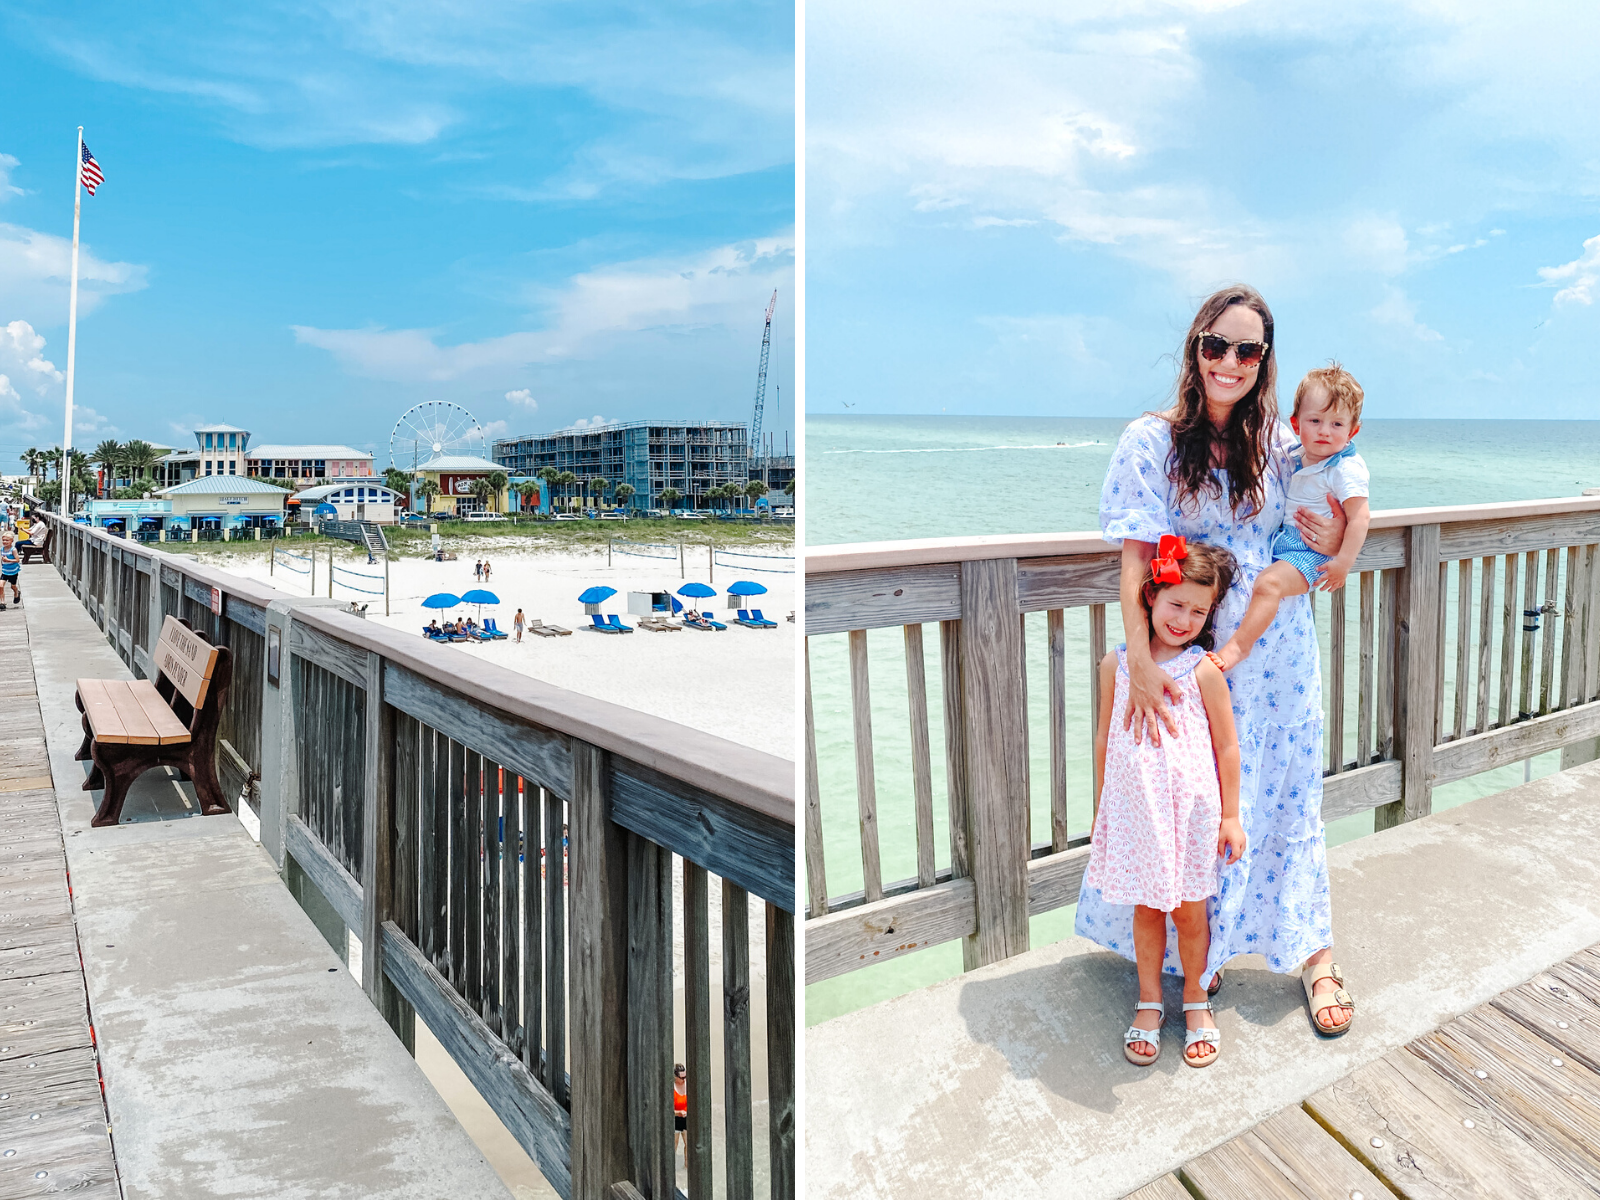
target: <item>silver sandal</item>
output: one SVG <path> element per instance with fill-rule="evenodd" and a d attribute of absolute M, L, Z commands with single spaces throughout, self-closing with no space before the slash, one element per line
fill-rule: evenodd
<path fill-rule="evenodd" d="M 1184 1062 L 1189 1066 L 1198 1069 L 1210 1066 L 1220 1056 L 1220 1030 L 1213 1028 L 1186 1029 Z M 1201 1043 L 1211 1044 L 1215 1049 L 1212 1053 L 1198 1059 L 1190 1056 L 1187 1050 Z M 1182 1007 L 1185 1013 L 1192 1011 L 1212 1011 L 1212 1004 L 1208 1001 L 1184 1003 Z"/>
<path fill-rule="evenodd" d="M 1142 1067 L 1152 1065 L 1160 1057 L 1160 1026 L 1147 1030 L 1130 1025 L 1124 1036 L 1124 1056 L 1131 1064 Z M 1147 1056 L 1139 1055 L 1130 1048 L 1137 1042 L 1144 1042 L 1156 1047 L 1155 1052 Z M 1138 1002 L 1135 1006 L 1136 1011 L 1151 1010 L 1165 1013 L 1162 1002 Z"/>

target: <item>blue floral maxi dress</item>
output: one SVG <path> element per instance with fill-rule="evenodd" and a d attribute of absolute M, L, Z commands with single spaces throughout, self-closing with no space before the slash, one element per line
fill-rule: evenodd
<path fill-rule="evenodd" d="M 1284 599 L 1270 629 L 1228 677 L 1241 754 L 1240 816 L 1249 842 L 1241 862 L 1222 869 L 1219 893 L 1209 903 L 1211 938 L 1206 979 L 1237 954 L 1261 954 L 1275 973 L 1294 972 L 1309 955 L 1332 944 L 1331 910 L 1322 818 L 1322 714 L 1319 653 L 1308 594 Z M 1215 628 L 1218 647 L 1237 631 L 1258 574 L 1271 563 L 1271 538 L 1284 520 L 1287 482 L 1294 469 L 1287 449 L 1294 443 L 1280 427 L 1264 478 L 1266 503 L 1258 514 L 1238 517 L 1228 505 L 1225 485 L 1220 496 L 1190 498 L 1181 509 L 1167 468 L 1173 444 L 1167 421 L 1149 415 L 1131 422 L 1122 435 L 1107 472 L 1100 508 L 1103 537 L 1115 543 L 1129 538 L 1154 543 L 1168 533 L 1229 549 L 1241 568 L 1219 607 Z M 1075 925 L 1076 933 L 1133 960 L 1132 906 L 1107 904 L 1097 889 L 1082 887 Z M 1175 933 L 1171 927 L 1162 970 L 1181 975 Z"/>

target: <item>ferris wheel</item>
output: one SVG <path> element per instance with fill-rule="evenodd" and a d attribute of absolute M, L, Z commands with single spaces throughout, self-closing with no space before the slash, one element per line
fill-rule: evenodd
<path fill-rule="evenodd" d="M 390 467 L 407 471 L 440 455 L 458 455 L 487 458 L 486 436 L 478 420 L 461 405 L 445 401 L 429 401 L 411 407 L 402 414 L 392 432 L 390 442 Z"/>

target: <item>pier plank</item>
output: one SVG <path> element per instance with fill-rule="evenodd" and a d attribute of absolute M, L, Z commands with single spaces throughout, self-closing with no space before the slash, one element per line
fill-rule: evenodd
<path fill-rule="evenodd" d="M 1123 1200 L 1191 1200 L 1191 1195 L 1175 1174 L 1167 1174 L 1127 1195 Z"/>
<path fill-rule="evenodd" d="M 1202 1200 L 1254 1200 L 1272 1197 L 1291 1197 L 1295 1200 L 1347 1200 L 1354 1191 L 1377 1198 L 1384 1186 L 1366 1166 L 1345 1151 L 1338 1141 L 1300 1108 L 1285 1109 L 1248 1132 L 1185 1165 L 1178 1174 Z"/>
<path fill-rule="evenodd" d="M 1492 1006 L 1486 1005 L 1413 1042 L 1406 1048 L 1463 1093 L 1475 1097 L 1501 1122 L 1536 1150 L 1542 1159 L 1595 1193 L 1600 1188 L 1600 1076 L 1552 1052 L 1550 1045 Z"/>
<path fill-rule="evenodd" d="M 1600 1074 L 1600 1005 L 1565 982 L 1564 978 L 1552 972 L 1543 972 L 1524 985 L 1502 994 L 1490 1002 L 1494 1007 L 1559 1049 L 1555 1053 L 1582 1063 L 1589 1070 Z"/>
<path fill-rule="evenodd" d="M 1528 1145 L 1496 1120 L 1485 1107 L 1456 1091 L 1442 1078 L 1402 1048 L 1307 1099 L 1304 1109 L 1405 1200 L 1534 1200 L 1538 1196 L 1574 1200 L 1585 1193 L 1573 1180 L 1546 1165 Z"/>

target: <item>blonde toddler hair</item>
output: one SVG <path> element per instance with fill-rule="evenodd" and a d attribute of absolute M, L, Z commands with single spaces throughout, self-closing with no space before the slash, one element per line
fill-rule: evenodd
<path fill-rule="evenodd" d="M 1351 374 L 1337 360 L 1330 360 L 1328 366 L 1309 371 L 1297 386 L 1294 398 L 1293 416 L 1299 417 L 1304 399 L 1312 385 L 1319 385 L 1328 393 L 1330 409 L 1345 414 L 1354 426 L 1360 422 L 1364 395 L 1363 389 Z"/>

